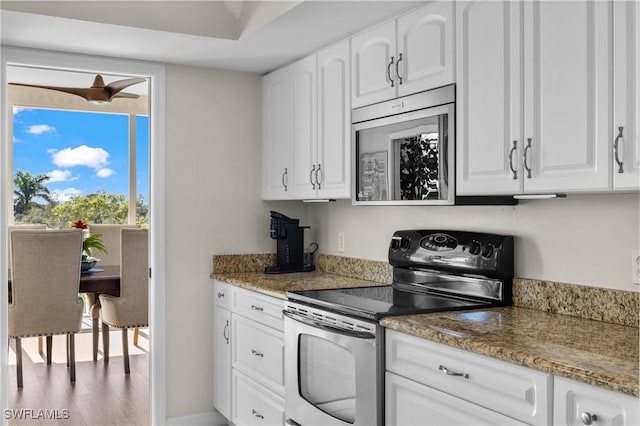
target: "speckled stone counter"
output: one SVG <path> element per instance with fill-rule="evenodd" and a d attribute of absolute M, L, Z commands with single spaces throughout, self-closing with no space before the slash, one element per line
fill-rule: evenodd
<path fill-rule="evenodd" d="M 480 310 L 437 313 L 385 318 L 381 323 L 385 327 L 480 354 L 607 389 L 639 397 L 639 347 L 638 328 L 517 307 L 505 307 Z"/>
<path fill-rule="evenodd" d="M 342 276 L 319 271 L 314 272 L 279 274 L 265 274 L 261 272 L 227 273 L 212 273 L 211 278 L 223 281 L 268 295 L 284 299 L 287 291 L 332 288 L 357 287 L 365 286 L 388 285 L 384 283 Z"/>

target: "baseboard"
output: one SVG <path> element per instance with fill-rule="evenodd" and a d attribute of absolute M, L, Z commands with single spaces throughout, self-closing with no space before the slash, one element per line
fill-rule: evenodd
<path fill-rule="evenodd" d="M 219 426 L 228 425 L 228 420 L 217 411 L 210 412 L 185 416 L 173 417 L 167 418 L 166 425 L 169 426 Z"/>

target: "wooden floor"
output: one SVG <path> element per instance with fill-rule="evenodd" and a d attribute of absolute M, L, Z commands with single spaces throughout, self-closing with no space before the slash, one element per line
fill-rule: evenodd
<path fill-rule="evenodd" d="M 70 384 L 69 371 L 66 365 L 65 336 L 54 336 L 52 364 L 47 366 L 44 356 L 38 353 L 37 338 L 23 339 L 23 389 L 17 389 L 14 344 L 10 343 L 8 388 L 10 409 L 23 419 L 9 418 L 9 425 L 149 425 L 149 363 L 147 329 L 140 330 L 139 346 L 133 346 L 131 329 L 129 333 L 130 375 L 124 375 L 121 341 L 121 330 L 110 331 L 110 362 L 105 364 L 102 357 L 102 343 L 97 363 L 92 360 L 91 332 L 76 333 L 76 384 Z"/>

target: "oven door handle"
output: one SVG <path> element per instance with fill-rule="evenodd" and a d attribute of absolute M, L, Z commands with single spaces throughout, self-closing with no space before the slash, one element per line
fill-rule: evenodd
<path fill-rule="evenodd" d="M 351 337 L 363 339 L 375 339 L 375 335 L 371 333 L 362 331 L 357 331 L 334 326 L 322 323 L 302 316 L 294 313 L 288 310 L 283 310 L 283 314 L 293 320 L 315 328 L 318 328 L 327 331 Z"/>

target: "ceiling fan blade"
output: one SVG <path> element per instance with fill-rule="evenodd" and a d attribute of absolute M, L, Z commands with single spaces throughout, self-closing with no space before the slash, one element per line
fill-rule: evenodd
<path fill-rule="evenodd" d="M 10 85 L 30 87 L 46 89 L 58 91 L 72 94 L 80 96 L 90 101 L 90 92 L 93 89 L 83 88 L 76 88 L 66 87 L 50 86 L 36 85 L 20 83 L 9 83 Z"/>
<path fill-rule="evenodd" d="M 108 84 L 105 88 L 109 90 L 112 96 L 129 86 L 147 81 L 145 78 L 130 78 L 132 79 L 127 79 L 115 81 Z"/>
<path fill-rule="evenodd" d="M 138 99 L 139 97 L 139 95 L 131 93 L 123 92 L 119 92 L 112 96 L 112 98 L 121 98 Z"/>

